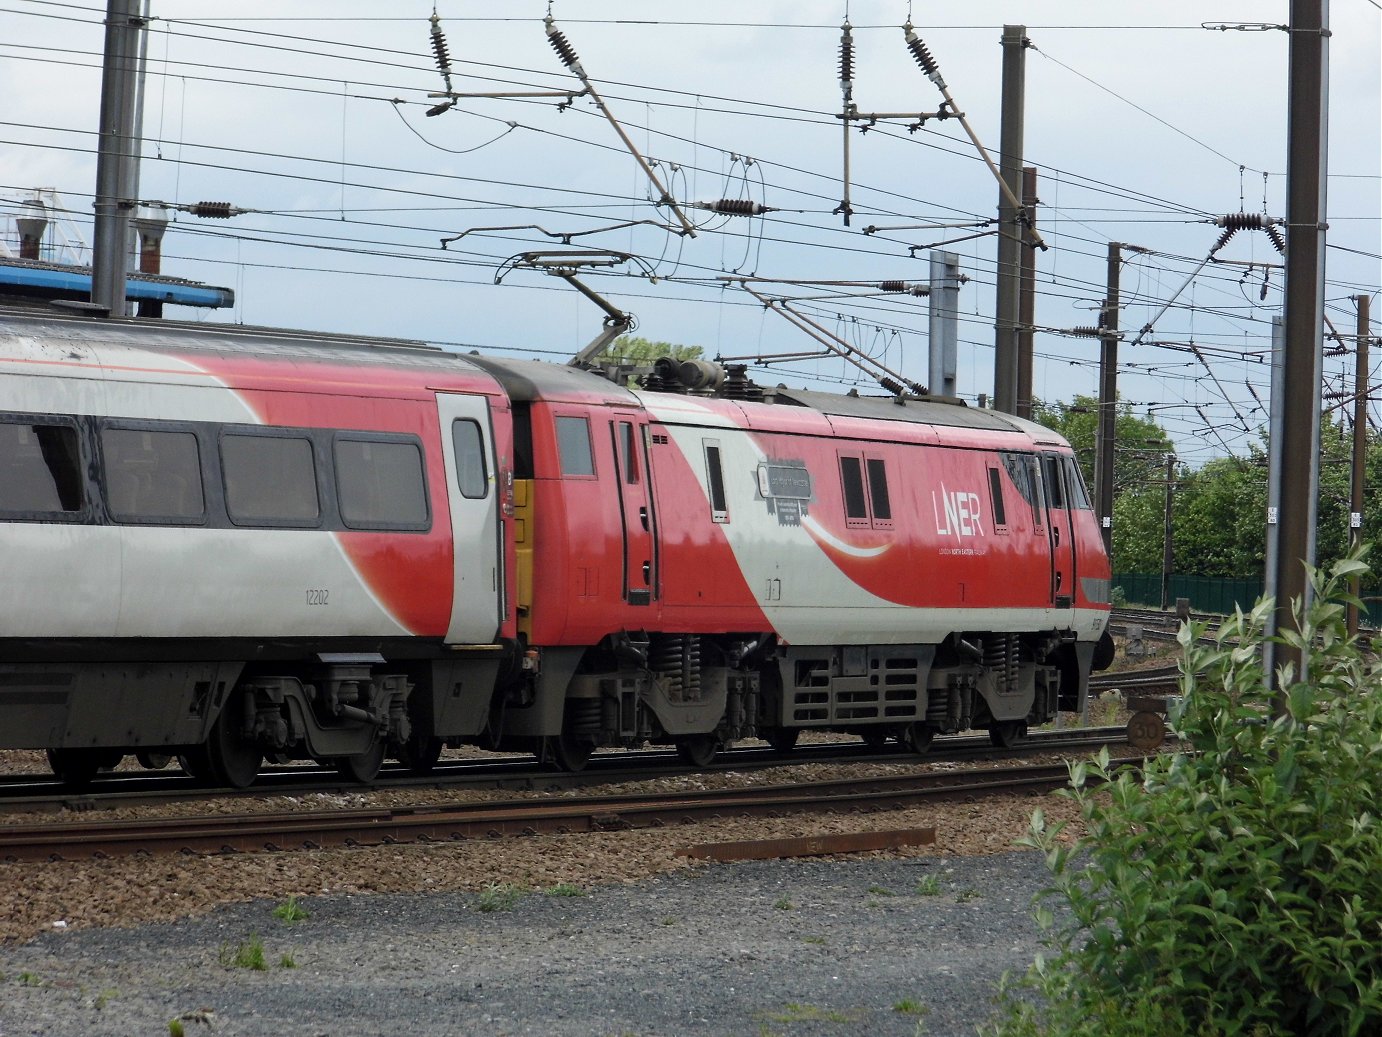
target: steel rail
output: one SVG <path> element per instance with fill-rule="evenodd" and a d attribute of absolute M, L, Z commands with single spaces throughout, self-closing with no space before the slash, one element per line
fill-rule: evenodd
<path fill-rule="evenodd" d="M 999 792 L 1038 792 L 1060 787 L 1068 781 L 1067 765 L 1042 765 L 841 780 L 793 785 L 679 793 L 668 796 L 624 795 L 389 808 L 146 819 L 118 823 L 102 822 L 39 823 L 0 826 L 0 861 L 40 861 L 144 854 L 265 852 L 419 842 L 442 842 L 544 833 L 596 832 L 662 826 L 723 817 L 781 816 L 793 813 L 869 813 Z M 1144 757 L 1136 756 L 1113 761 L 1118 765 L 1138 766 Z"/>
<path fill-rule="evenodd" d="M 339 778 L 335 773 L 309 764 L 265 769 L 256 784 L 245 790 L 212 789 L 176 771 L 118 771 L 101 774 L 91 787 L 78 791 L 63 788 L 51 775 L 0 775 L 0 813 L 92 810 L 184 802 L 210 797 L 360 793 L 362 787 Z M 986 735 L 941 736 L 924 757 L 893 743 L 876 749 L 855 741 L 801 745 L 788 755 L 764 746 L 735 747 L 718 754 L 708 771 L 761 770 L 806 764 L 909 763 L 1019 756 L 1030 752 L 1080 750 L 1123 739 L 1123 727 L 1049 729 L 1031 732 L 1019 746 L 1007 751 L 993 747 Z M 586 771 L 571 773 L 543 770 L 532 756 L 442 762 L 429 775 L 416 775 L 399 768 L 387 767 L 372 790 L 463 785 L 507 789 L 568 789 L 604 783 L 648 780 L 687 772 L 672 750 L 654 749 L 595 755 Z"/>

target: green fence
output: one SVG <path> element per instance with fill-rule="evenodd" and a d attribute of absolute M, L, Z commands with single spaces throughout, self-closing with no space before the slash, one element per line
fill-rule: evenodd
<path fill-rule="evenodd" d="M 1174 610 L 1177 598 L 1188 598 L 1192 611 L 1222 614 L 1232 613 L 1236 605 L 1248 612 L 1262 593 L 1263 580 L 1257 579 L 1171 575 L 1167 607 Z M 1115 574 L 1111 582 L 1115 591 L 1120 589 L 1127 604 L 1159 608 L 1162 603 L 1162 578 L 1160 574 Z M 1382 619 L 1382 599 L 1365 590 L 1362 595 L 1364 608 L 1360 618 L 1365 625 L 1376 627 Z"/>
<path fill-rule="evenodd" d="M 1247 612 L 1262 593 L 1262 581 L 1258 579 L 1237 579 L 1179 575 L 1172 575 L 1169 582 L 1168 607 L 1174 609 L 1177 598 L 1187 598 L 1193 611 L 1226 614 L 1233 612 L 1236 604 Z M 1113 588 L 1120 588 L 1128 604 L 1158 607 L 1162 604 L 1162 575 L 1158 574 L 1115 574 L 1112 581 Z"/>

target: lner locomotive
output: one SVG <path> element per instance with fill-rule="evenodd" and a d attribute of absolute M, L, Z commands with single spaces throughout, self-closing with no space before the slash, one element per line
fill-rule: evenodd
<path fill-rule="evenodd" d="M 573 366 L 455 354 L 419 343 L 260 329 L 0 311 L 0 535 L 5 593 L 0 609 L 0 748 L 45 749 L 59 777 L 80 784 L 131 753 L 148 763 L 178 755 L 187 771 L 218 784 L 248 786 L 265 759 L 317 759 L 367 783 L 390 756 L 427 771 L 448 743 L 530 751 L 562 768 L 579 769 L 597 746 L 674 745 L 689 764 L 706 765 L 722 745 L 757 736 L 788 752 L 802 730 L 834 730 L 926 748 L 936 733 L 986 728 L 997 745 L 1086 702 L 1089 672 L 1108 664 L 1109 559 L 1069 444 L 1029 421 L 948 400 L 766 389 L 708 362 L 662 360 L 638 389 Z"/>

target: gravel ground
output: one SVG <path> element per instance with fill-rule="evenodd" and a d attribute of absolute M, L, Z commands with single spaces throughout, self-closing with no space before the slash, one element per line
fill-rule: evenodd
<path fill-rule="evenodd" d="M 754 862 L 686 870 L 632 883 L 587 886 L 575 897 L 550 889 L 508 897 L 485 893 L 326 895 L 301 900 L 308 917 L 292 925 L 274 916 L 272 899 L 228 906 L 197 917 L 133 928 L 54 932 L 0 951 L 0 1035 L 34 1035 L 166 1035 L 171 1019 L 182 1016 L 187 1034 L 297 1035 L 462 1034 L 646 1037 L 681 1035 L 968 1035 L 989 1016 L 995 983 L 1003 971 L 1024 969 L 1038 947 L 1029 905 L 1046 874 L 1037 854 L 1012 852 L 985 856 Z M 234 954 L 261 944 L 265 971 L 235 965 Z"/>
<path fill-rule="evenodd" d="M 1008 795 L 885 813 L 719 820 L 675 828 L 303 852 L 0 864 L 0 1035 L 161 1035 L 177 1017 L 188 1035 L 534 1034 L 633 1037 L 691 1034 L 779 1037 L 970 1034 L 991 1014 L 994 989 L 1005 970 L 1023 971 L 1038 948 L 1030 901 L 1047 880 L 1040 856 L 1012 850 L 1037 805 L 1054 821 L 1076 821 L 1067 799 Z M 724 865 L 691 861 L 678 853 L 688 844 L 934 826 L 937 844 L 890 854 Z M 879 771 L 957 769 L 953 762 L 914 760 L 905 764 L 839 768 L 804 766 L 764 774 L 680 774 L 609 791 L 659 791 L 836 778 Z M 432 790 L 299 798 L 299 809 L 322 809 L 513 797 L 506 793 Z M 214 813 L 283 808 L 286 797 L 202 803 Z M 292 925 L 274 914 L 287 898 L 298 898 L 309 917 Z M 113 811 L 105 817 L 193 811 L 184 805 Z M 262 972 L 234 959 L 262 947 Z M 3 768 L 31 769 L 32 760 L 4 753 Z"/>

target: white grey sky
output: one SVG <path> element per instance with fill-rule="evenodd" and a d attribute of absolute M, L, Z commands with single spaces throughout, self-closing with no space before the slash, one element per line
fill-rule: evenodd
<path fill-rule="evenodd" d="M 865 226 L 978 221 L 995 215 L 998 189 L 955 121 L 881 127 L 853 137 L 852 226 L 831 214 L 842 198 L 838 28 L 847 8 L 856 40 L 855 101 L 863 111 L 934 111 L 942 98 L 909 57 L 899 26 L 909 14 L 983 143 L 998 152 L 1002 25 L 1028 25 L 1026 162 L 1039 167 L 1040 229 L 1053 248 L 1038 257 L 1037 325 L 1054 329 L 1094 324 L 1110 239 L 1156 250 L 1125 264 L 1123 328 L 1139 329 L 1211 248 L 1219 232 L 1205 220 L 1240 209 L 1285 216 L 1287 33 L 1208 30 L 1201 23 L 1286 22 L 1286 0 L 910 4 L 905 0 L 655 3 L 620 0 L 555 0 L 551 9 L 596 85 L 681 202 L 744 196 L 782 210 L 761 221 L 688 210 L 701 230 L 693 240 L 648 225 L 578 237 L 579 246 L 632 251 L 648 261 L 659 281 L 594 275 L 588 282 L 639 318 L 641 334 L 728 355 L 806 351 L 814 343 L 716 276 L 736 272 L 783 278 L 925 280 L 927 244 L 966 230 L 863 233 Z M 470 234 L 443 253 L 439 239 L 471 228 L 535 223 L 554 232 L 584 232 L 628 220 L 659 219 L 646 179 L 587 99 L 562 112 L 549 100 L 468 100 L 436 119 L 423 116 L 441 82 L 428 45 L 429 2 L 362 3 L 153 1 L 141 196 L 181 203 L 215 199 L 258 211 L 223 223 L 180 217 L 165 243 L 165 271 L 236 289 L 235 311 L 201 318 L 408 337 L 564 359 L 597 333 L 602 313 L 559 280 L 519 269 L 493 284 L 500 263 L 521 251 L 561 246 L 531 230 Z M 1124 347 L 1122 393 L 1144 415 L 1151 408 L 1192 464 L 1255 440 L 1266 396 L 1270 317 L 1280 309 L 1282 274 L 1241 268 L 1210 267 L 1149 336 L 1182 348 Z M 104 4 L 0 0 L 0 198 L 12 203 L 36 186 L 58 189 L 88 240 Z M 1374 0 L 1332 0 L 1328 311 L 1340 333 L 1354 330 L 1352 295 L 1379 290 L 1379 30 L 1382 14 Z M 437 0 L 458 91 L 577 88 L 543 34 L 546 0 L 482 4 Z M 812 302 L 815 317 L 923 383 L 926 379 L 926 302 L 870 299 Z M 970 281 L 962 290 L 960 392 L 970 398 L 992 391 L 995 238 L 955 244 Z M 1035 394 L 1053 402 L 1096 390 L 1097 342 L 1039 333 Z M 761 371 L 765 382 L 854 379 L 838 360 Z M 1241 232 L 1220 256 L 1266 263 L 1279 259 L 1264 234 Z M 0 202 L 0 231 L 13 246 L 12 206 Z M 1185 348 L 1193 340 L 1214 371 Z"/>

